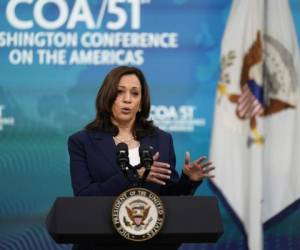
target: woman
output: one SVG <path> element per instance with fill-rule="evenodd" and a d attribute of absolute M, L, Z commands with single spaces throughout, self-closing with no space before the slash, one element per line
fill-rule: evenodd
<path fill-rule="evenodd" d="M 70 157 L 70 162 L 72 185 L 75 196 L 105 196 L 118 195 L 123 191 L 130 188 L 130 184 L 123 174 L 116 162 L 116 145 L 122 142 L 127 144 L 129 149 L 129 157 L 131 165 L 137 165 L 140 161 L 138 153 L 139 144 L 143 143 L 152 146 L 155 153 L 153 159 L 154 161 L 146 181 L 143 186 L 160 195 L 169 195 L 192 194 L 197 187 L 205 177 L 211 178 L 210 171 L 214 169 L 211 162 L 205 162 L 205 157 L 201 157 L 194 162 L 190 162 L 190 156 L 187 151 L 182 173 L 180 178 L 175 169 L 175 156 L 173 142 L 171 135 L 159 129 L 153 125 L 151 121 L 147 120 L 150 112 L 150 99 L 149 90 L 143 73 L 137 68 L 124 66 L 120 66 L 112 70 L 106 77 L 98 93 L 96 100 L 96 108 L 97 112 L 95 120 L 88 124 L 85 129 L 73 135 L 69 138 L 68 145 Z M 144 168 L 138 169 L 138 175 L 143 176 Z"/>

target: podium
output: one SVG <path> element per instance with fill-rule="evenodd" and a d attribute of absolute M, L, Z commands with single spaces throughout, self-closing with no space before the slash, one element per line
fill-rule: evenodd
<path fill-rule="evenodd" d="M 78 244 L 87 246 L 79 249 L 94 249 L 162 249 L 177 249 L 183 243 L 209 243 L 216 242 L 223 233 L 223 228 L 216 197 L 177 196 L 160 196 L 165 208 L 165 222 L 160 233 L 153 238 L 145 242 L 132 242 L 125 239 L 118 234 L 114 228 L 111 219 L 112 205 L 116 197 L 111 197 L 61 197 L 56 199 L 47 217 L 46 224 L 49 233 L 57 243 Z"/>

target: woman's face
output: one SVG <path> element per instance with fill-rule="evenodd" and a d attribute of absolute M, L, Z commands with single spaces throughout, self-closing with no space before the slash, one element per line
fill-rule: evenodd
<path fill-rule="evenodd" d="M 112 121 L 118 125 L 133 126 L 136 116 L 136 115 L 140 108 L 141 104 L 141 84 L 138 78 L 135 74 L 128 74 L 130 75 L 125 75 L 121 77 L 119 83 L 117 96 L 113 104 L 112 109 L 112 115 L 113 113 Z"/>

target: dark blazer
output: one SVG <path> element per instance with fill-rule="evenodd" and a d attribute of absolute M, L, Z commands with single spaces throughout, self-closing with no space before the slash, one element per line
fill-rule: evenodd
<path fill-rule="evenodd" d="M 76 133 L 69 137 L 68 143 L 68 147 L 70 158 L 70 168 L 73 191 L 76 196 L 113 196 L 118 195 L 130 187 L 130 183 L 124 176 L 116 162 L 116 147 L 112 135 L 99 131 L 95 132 L 83 130 Z M 173 142 L 171 135 L 161 130 L 157 129 L 155 135 L 143 138 L 141 142 L 153 147 L 155 152 L 159 151 L 159 161 L 170 164 L 172 172 L 170 180 L 168 180 L 166 185 L 161 185 L 150 183 L 145 183 L 143 187 L 148 189 L 160 195 L 171 195 L 192 194 L 200 183 L 190 181 L 183 173 L 180 178 L 175 168 L 176 163 Z"/>

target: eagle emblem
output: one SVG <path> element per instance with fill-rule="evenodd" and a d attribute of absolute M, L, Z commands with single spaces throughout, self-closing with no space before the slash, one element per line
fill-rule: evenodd
<path fill-rule="evenodd" d="M 146 203 L 145 201 L 137 199 L 137 200 L 132 201 L 129 205 L 131 206 L 126 206 L 127 215 L 130 220 L 130 221 L 127 220 L 125 215 L 123 218 L 124 222 L 126 226 L 133 228 L 135 231 L 139 231 L 143 229 L 146 229 L 149 224 L 152 220 L 152 217 L 149 218 L 148 217 L 151 206 Z M 147 217 L 148 219 L 146 222 Z"/>
<path fill-rule="evenodd" d="M 154 193 L 147 189 L 141 188 L 133 188 L 126 190 L 117 197 L 113 204 L 112 211 L 112 221 L 115 228 L 120 235 L 125 238 L 132 241 L 136 241 L 140 242 L 149 240 L 159 233 L 164 223 L 165 216 L 165 212 L 163 204 L 160 198 Z"/>
<path fill-rule="evenodd" d="M 229 86 L 231 83 L 230 75 L 226 70 L 233 65 L 236 58 L 234 51 L 230 51 L 227 55 L 222 58 L 222 64 L 221 81 L 218 87 L 219 98 L 218 103 L 219 105 L 222 96 L 226 96 L 230 102 L 236 104 L 236 114 L 237 118 L 243 121 L 248 121 L 251 130 L 251 134 L 248 138 L 248 146 L 254 144 L 264 144 L 265 138 L 257 129 L 257 119 L 269 116 L 290 108 L 296 108 L 296 89 L 297 85 L 296 78 L 296 72 L 294 67 L 292 54 L 277 40 L 268 35 L 264 35 L 264 41 L 262 41 L 260 31 L 257 31 L 256 39 L 245 54 L 243 60 L 239 83 L 240 93 L 230 93 Z"/>

